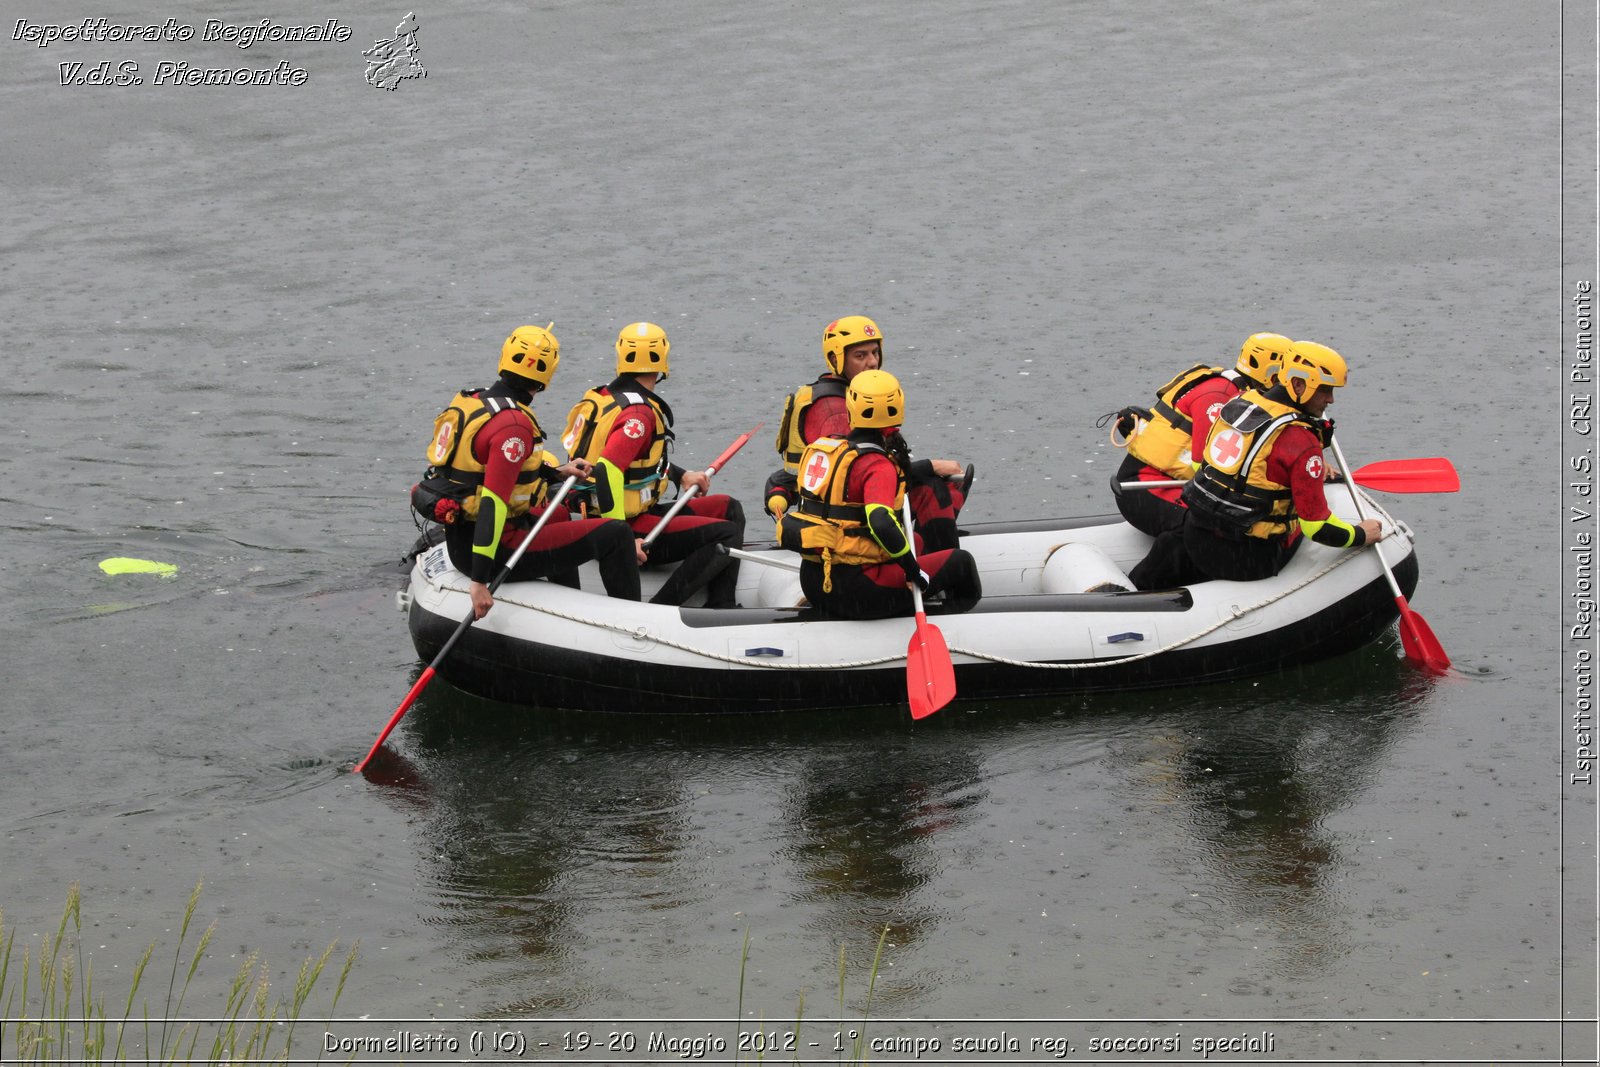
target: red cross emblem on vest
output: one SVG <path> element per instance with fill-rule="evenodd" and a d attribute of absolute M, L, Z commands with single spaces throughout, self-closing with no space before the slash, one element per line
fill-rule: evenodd
<path fill-rule="evenodd" d="M 442 463 L 448 458 L 454 434 L 453 423 L 445 422 L 440 428 L 434 443 L 432 459 L 435 464 Z"/>
<path fill-rule="evenodd" d="M 827 454 L 818 452 L 813 454 L 811 458 L 807 463 L 803 475 L 803 484 L 805 489 L 815 494 L 826 481 L 831 466 Z"/>
<path fill-rule="evenodd" d="M 1210 443 L 1207 457 L 1214 465 L 1226 469 L 1231 469 L 1241 455 L 1244 445 L 1243 435 L 1237 430 L 1230 427 L 1216 434 Z"/>

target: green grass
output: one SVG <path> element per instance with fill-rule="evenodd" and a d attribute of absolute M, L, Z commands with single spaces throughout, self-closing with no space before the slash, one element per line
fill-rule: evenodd
<path fill-rule="evenodd" d="M 16 931 L 7 927 L 0 909 L 0 1065 L 129 1064 L 174 1065 L 306 1062 L 306 1053 L 295 1049 L 295 1035 L 338 947 L 336 942 L 302 962 L 291 990 L 275 996 L 258 955 L 251 953 L 233 975 L 220 1011 L 195 1018 L 184 1017 L 190 991 L 217 930 L 215 921 L 191 939 L 202 888 L 198 883 L 187 901 L 170 961 L 156 959 L 158 944 L 151 942 L 132 969 L 126 992 L 110 1003 L 96 984 L 93 958 L 85 952 L 82 936 L 82 901 L 78 884 L 71 885 L 59 925 L 36 946 L 18 946 Z M 867 1027 L 889 927 L 883 927 L 866 981 L 860 1024 L 834 1036 L 840 1064 L 863 1067 L 868 1063 Z M 358 954 L 353 946 L 343 959 L 321 1021 L 331 1021 Z M 837 1019 L 845 1019 L 848 978 L 846 947 L 841 943 L 838 964 Z M 742 1020 L 750 937 L 747 930 L 741 952 L 736 1018 Z M 741 1063 L 782 1062 L 787 1050 L 759 1048 L 735 1057 Z M 791 1029 L 797 1040 L 805 1020 L 806 998 L 802 992 Z M 159 992 L 159 1004 L 150 1003 L 150 992 Z"/>
<path fill-rule="evenodd" d="M 872 1002 L 883 954 L 891 929 L 885 924 L 878 938 L 871 967 L 867 975 L 867 987 L 859 1025 L 835 1035 L 834 1047 L 838 1049 L 841 1057 L 848 1051 L 849 1059 L 840 1058 L 838 1062 L 849 1067 L 865 1067 L 869 1063 L 867 1034 Z M 846 1019 L 847 971 L 847 945 L 840 943 L 837 987 L 838 1021 Z M 750 935 L 746 929 L 741 953 L 736 1018 L 743 1027 L 746 969 L 749 957 Z M 805 1021 L 805 993 L 801 991 L 791 1032 L 797 1044 Z M 736 1054 L 734 1062 L 764 1064 L 767 1058 L 765 1049 L 759 1049 L 752 1055 Z M 843 1045 L 842 1038 L 847 1033 L 850 1039 L 848 1046 Z M 797 1049 L 793 1062 L 800 1063 L 801 1057 Z M 733 1048 L 740 1049 L 737 1032 Z M 765 1029 L 763 1020 L 757 1029 Z"/>
<path fill-rule="evenodd" d="M 292 1058 L 295 1031 L 337 947 L 337 942 L 302 963 L 291 992 L 274 998 L 264 965 L 251 953 L 233 977 L 222 1010 L 204 1019 L 183 1019 L 188 993 L 217 929 L 213 921 L 190 949 L 190 932 L 203 888 L 197 884 L 186 906 L 161 1002 L 153 1007 L 145 993 L 157 947 L 152 941 L 136 964 L 125 996 L 109 1008 L 104 994 L 96 988 L 93 959 L 85 955 L 82 939 L 81 895 L 77 884 L 70 886 L 59 927 L 36 947 L 17 948 L 15 930 L 8 930 L 0 910 L 0 1064 L 214 1064 L 287 1062 Z M 337 977 L 324 1019 L 331 1019 L 358 953 L 352 946 Z"/>

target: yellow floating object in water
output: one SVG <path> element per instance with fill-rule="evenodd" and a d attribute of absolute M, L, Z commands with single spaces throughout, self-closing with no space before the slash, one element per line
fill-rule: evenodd
<path fill-rule="evenodd" d="M 156 574 L 165 578 L 174 577 L 178 571 L 177 565 L 168 563 L 127 557 L 114 557 L 100 561 L 99 568 L 109 575 L 134 574 Z"/>

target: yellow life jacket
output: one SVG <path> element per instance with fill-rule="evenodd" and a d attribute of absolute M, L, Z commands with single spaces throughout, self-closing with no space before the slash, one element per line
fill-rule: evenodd
<path fill-rule="evenodd" d="M 798 476 L 801 458 L 808 443 L 802 436 L 806 413 L 816 401 L 828 397 L 844 397 L 846 384 L 842 378 L 832 374 L 826 374 L 809 384 L 802 386 L 787 398 L 775 441 L 776 448 L 783 461 L 784 469 L 791 474 Z"/>
<path fill-rule="evenodd" d="M 1231 535 L 1266 539 L 1284 536 L 1295 521 L 1291 488 L 1267 478 L 1267 465 L 1273 444 L 1285 429 L 1297 423 L 1315 431 L 1317 425 L 1298 408 L 1275 401 L 1252 389 L 1227 402 L 1210 427 L 1201 467 L 1183 491 L 1183 499 L 1192 516 L 1205 525 Z"/>
<path fill-rule="evenodd" d="M 1198 385 L 1225 374 L 1224 368 L 1197 364 L 1178 375 L 1159 389 L 1151 418 L 1140 421 L 1125 443 L 1129 453 L 1150 467 L 1161 470 L 1176 479 L 1188 479 L 1194 473 L 1189 461 L 1193 421 L 1175 407 L 1179 400 Z"/>
<path fill-rule="evenodd" d="M 669 458 L 673 437 L 671 408 L 655 394 L 637 385 L 623 387 L 614 381 L 610 386 L 589 388 L 569 413 L 562 440 L 570 458 L 598 463 L 617 419 L 623 410 L 634 405 L 648 404 L 655 416 L 650 445 L 623 472 L 623 518 L 631 519 L 645 511 L 662 496 L 669 481 Z M 593 495 L 595 486 L 578 486 L 581 492 Z"/>
<path fill-rule="evenodd" d="M 873 452 L 888 456 L 887 451 L 875 443 L 823 437 L 806 447 L 800 464 L 799 499 L 779 520 L 780 546 L 800 552 L 804 558 L 822 562 L 830 571 L 833 563 L 860 565 L 884 563 L 892 558 L 867 529 L 865 504 L 846 500 L 849 469 L 862 453 Z M 894 502 L 897 514 L 905 493 L 905 476 L 896 463 L 897 483 Z"/>
<path fill-rule="evenodd" d="M 438 499 L 454 499 L 469 521 L 476 521 L 479 504 L 479 489 L 484 483 L 485 466 L 475 458 L 473 448 L 476 435 L 496 413 L 514 408 L 522 411 L 533 425 L 534 446 L 523 459 L 517 482 L 508 504 L 508 518 L 523 515 L 545 503 L 548 486 L 541 469 L 557 462 L 554 456 L 538 447 L 545 437 L 530 407 L 504 396 L 481 396 L 481 391 L 463 390 L 435 417 L 433 435 L 426 452 L 430 466 L 413 493 L 413 504 L 426 518 L 436 519 L 432 506 Z"/>

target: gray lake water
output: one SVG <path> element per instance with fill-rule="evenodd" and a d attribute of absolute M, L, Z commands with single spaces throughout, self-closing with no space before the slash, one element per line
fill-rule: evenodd
<path fill-rule="evenodd" d="M 361 52 L 394 32 L 405 5 L 51 4 L 8 3 L 0 56 L 4 404 L 18 481 L 3 493 L 0 905 L 21 951 L 55 929 L 69 885 L 78 882 L 97 985 L 112 999 L 147 943 L 170 947 L 190 889 L 204 881 L 198 919 L 219 924 L 185 1014 L 206 1015 L 247 953 L 259 950 L 280 990 L 330 941 L 360 945 L 334 1030 L 432 1025 L 466 1042 L 478 1020 L 549 1020 L 548 1033 L 633 1034 L 640 1049 L 546 1048 L 542 1058 L 633 1062 L 652 1032 L 733 1035 L 732 1018 L 786 1032 L 805 1014 L 803 1053 L 834 1060 L 835 1015 L 940 1045 L 920 1062 L 977 1062 L 963 1038 L 1016 1062 L 1151 1060 L 1105 1041 L 1197 1037 L 1273 1036 L 1240 1061 L 1594 1061 L 1595 790 L 1574 781 L 1573 567 L 1567 388 L 1573 279 L 1592 276 L 1593 194 L 1561 197 L 1593 164 L 1593 5 L 1495 2 L 775 3 L 466 2 L 415 11 L 422 77 L 373 88 Z M 555 320 L 563 364 L 541 418 L 556 423 L 586 385 L 608 378 L 615 330 L 643 317 L 669 329 L 683 462 L 703 464 L 818 371 L 821 325 L 852 311 L 876 317 L 909 399 L 908 435 L 919 451 L 977 463 L 970 520 L 1103 513 L 1119 454 L 1093 422 L 1199 359 L 1226 360 L 1260 328 L 1333 344 L 1353 366 L 1333 411 L 1352 462 L 1445 454 L 1463 474 L 1462 493 L 1387 499 L 1418 534 L 1423 575 L 1414 600 L 1456 665 L 1428 680 L 1404 663 L 1396 636 L 1346 658 L 1239 685 L 1047 702 L 959 703 L 915 726 L 901 709 L 732 720 L 532 714 L 432 686 L 391 742 L 409 774 L 396 785 L 348 774 L 421 668 L 393 602 L 398 558 L 415 535 L 405 502 L 436 410 L 455 388 L 486 382 L 510 327 Z M 92 18 L 196 27 L 194 40 L 147 43 L 18 40 L 17 19 L 64 26 Z M 205 22 L 309 24 L 331 17 L 352 30 L 348 42 L 205 42 Z M 160 63 L 306 70 L 300 86 L 156 85 Z M 718 480 L 753 512 L 772 457 L 764 433 Z M 64 85 L 61 64 L 137 63 L 141 85 Z M 102 575 L 110 555 L 174 562 L 176 578 Z"/>

